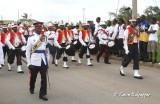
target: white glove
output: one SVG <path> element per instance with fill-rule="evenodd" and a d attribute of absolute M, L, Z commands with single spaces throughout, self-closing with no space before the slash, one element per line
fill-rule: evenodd
<path fill-rule="evenodd" d="M 129 46 L 125 45 L 124 44 L 125 53 L 127 56 L 129 52 L 128 47 Z"/>
<path fill-rule="evenodd" d="M 61 49 L 62 47 L 61 48 L 60 44 L 58 48 Z"/>
<path fill-rule="evenodd" d="M 125 50 L 125 54 L 128 55 L 129 51 L 127 50 Z"/>
<path fill-rule="evenodd" d="M 15 47 L 13 46 L 10 47 L 12 48 L 10 49 L 15 50 Z"/>
<path fill-rule="evenodd" d="M 87 46 L 86 43 L 81 44 L 84 46 Z"/>

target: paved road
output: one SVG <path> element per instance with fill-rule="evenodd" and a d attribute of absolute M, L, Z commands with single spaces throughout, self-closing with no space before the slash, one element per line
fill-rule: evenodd
<path fill-rule="evenodd" d="M 38 98 L 39 94 L 40 76 L 38 76 L 36 85 L 35 94 L 31 95 L 29 92 L 29 73 L 24 63 L 23 65 L 23 69 L 25 72 L 24 74 L 20 74 L 16 73 L 16 67 L 14 64 L 14 70 L 10 72 L 8 71 L 6 65 L 0 72 L 0 104 L 159 104 L 160 100 L 160 70 L 152 67 L 140 66 L 141 70 L 140 71 L 144 78 L 143 80 L 139 80 L 134 78 L 133 77 L 132 63 L 125 71 L 126 75 L 125 77 L 120 76 L 118 68 L 120 67 L 120 61 L 111 60 L 112 64 L 110 65 L 105 65 L 102 61 L 98 64 L 93 56 L 93 61 L 94 66 L 92 67 L 86 66 L 86 60 L 82 60 L 83 63 L 80 65 L 76 63 L 69 61 L 70 68 L 68 70 L 62 68 L 62 61 L 60 61 L 59 65 L 60 66 L 56 67 L 50 63 L 49 75 L 50 79 L 50 89 L 48 89 L 48 95 L 49 101 L 46 102 L 41 100 Z"/>

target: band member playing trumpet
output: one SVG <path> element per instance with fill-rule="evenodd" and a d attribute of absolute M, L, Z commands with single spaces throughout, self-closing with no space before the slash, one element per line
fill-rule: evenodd
<path fill-rule="evenodd" d="M 49 48 L 50 53 L 52 56 L 52 64 L 55 64 L 55 59 L 56 51 L 56 47 L 54 45 L 55 31 L 54 32 L 55 28 L 52 23 L 48 23 L 48 30 L 49 31 L 45 32 L 45 36 L 46 35 L 48 40 L 48 44 L 47 44 Z"/>
<path fill-rule="evenodd" d="M 81 59 L 83 58 L 84 53 L 86 53 L 87 63 L 88 66 L 93 66 L 93 65 L 90 61 L 90 55 L 89 48 L 88 47 L 91 42 L 91 38 L 92 38 L 91 32 L 89 28 L 89 24 L 83 23 L 82 26 L 83 29 L 80 31 L 79 36 L 79 40 L 82 46 L 81 45 L 81 50 L 80 50 L 78 62 L 81 63 Z"/>
<path fill-rule="evenodd" d="M 13 25 L 12 27 L 13 31 L 11 31 L 8 35 L 7 40 L 7 44 L 10 50 L 9 49 L 8 62 L 8 71 L 11 71 L 13 62 L 14 62 L 15 56 L 17 57 L 17 67 L 18 65 L 17 72 L 20 73 L 24 73 L 21 67 L 22 66 L 21 55 L 21 48 L 25 43 L 26 45 L 26 41 L 24 35 L 20 33 L 17 29 L 17 25 Z"/>
<path fill-rule="evenodd" d="M 108 41 L 109 36 L 109 32 L 108 34 L 106 30 L 106 26 L 105 22 L 101 22 L 100 24 L 101 28 L 98 33 L 98 37 L 100 41 L 99 42 L 100 46 L 99 51 L 97 55 L 97 62 L 99 62 L 99 60 L 103 53 L 105 53 L 104 59 L 104 63 L 108 64 L 112 64 L 109 62 L 108 56 L 109 58 L 109 53 L 107 44 L 109 40 Z"/>
<path fill-rule="evenodd" d="M 58 61 L 60 58 L 63 53 L 63 62 L 64 60 L 63 68 L 68 68 L 67 61 L 68 61 L 67 56 L 66 52 L 65 54 L 65 49 L 66 45 L 71 43 L 71 40 L 65 28 L 63 23 L 59 23 L 59 28 L 56 33 L 55 40 L 54 38 L 55 46 L 58 47 L 57 52 L 55 63 L 56 67 L 58 65 Z"/>

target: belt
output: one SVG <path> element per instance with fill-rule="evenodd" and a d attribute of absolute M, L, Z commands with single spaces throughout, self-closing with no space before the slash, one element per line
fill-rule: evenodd
<path fill-rule="evenodd" d="M 46 68 L 48 68 L 48 62 L 46 54 L 46 51 L 44 50 L 35 50 L 34 53 L 43 53 L 45 57 L 46 64 Z"/>

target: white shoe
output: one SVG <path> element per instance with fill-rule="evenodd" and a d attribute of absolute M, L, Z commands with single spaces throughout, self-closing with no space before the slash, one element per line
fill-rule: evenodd
<path fill-rule="evenodd" d="M 17 72 L 18 73 L 23 73 L 25 72 L 21 69 L 21 65 L 18 65 Z"/>
<path fill-rule="evenodd" d="M 125 76 L 124 71 L 124 67 L 122 65 L 120 68 L 120 74 L 121 76 Z"/>
<path fill-rule="evenodd" d="M 56 58 L 55 62 L 55 66 L 58 66 L 58 60 Z"/>
<path fill-rule="evenodd" d="M 87 64 L 88 66 L 92 66 L 94 65 L 90 62 L 90 58 L 88 58 L 87 60 Z"/>
<path fill-rule="evenodd" d="M 68 69 L 70 67 L 67 66 L 67 62 L 64 62 L 63 67 L 64 68 Z"/>
<path fill-rule="evenodd" d="M 80 58 L 79 60 L 78 58 L 78 63 L 81 64 L 82 63 Z"/>
<path fill-rule="evenodd" d="M 13 65 L 8 63 L 8 71 L 11 71 L 12 67 L 12 66 Z"/>

